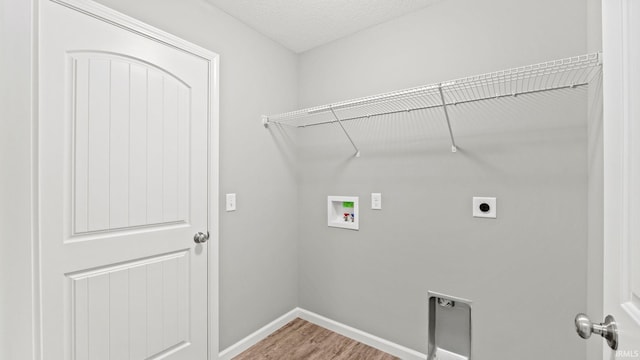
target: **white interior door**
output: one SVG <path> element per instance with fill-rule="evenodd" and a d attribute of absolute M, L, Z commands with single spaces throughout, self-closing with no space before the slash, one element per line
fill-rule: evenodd
<path fill-rule="evenodd" d="M 208 355 L 208 244 L 195 244 L 194 233 L 208 231 L 209 122 L 211 111 L 211 62 L 157 37 L 160 32 L 143 32 L 124 25 L 119 20 L 134 21 L 88 1 L 71 0 L 57 1 L 41 0 L 39 30 L 39 169 L 42 332 L 43 355 L 46 360 L 69 359 L 182 359 L 187 360 L 206 359 Z"/>
<path fill-rule="evenodd" d="M 604 313 L 613 315 L 618 323 L 619 345 L 617 353 L 605 345 L 603 359 L 640 358 L 640 0 L 603 0 L 604 104 L 605 213 L 604 248 Z"/>

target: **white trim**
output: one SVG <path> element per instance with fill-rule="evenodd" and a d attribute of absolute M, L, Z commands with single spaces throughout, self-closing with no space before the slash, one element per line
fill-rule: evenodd
<path fill-rule="evenodd" d="M 209 64 L 209 143 L 208 198 L 208 211 L 209 215 L 208 224 L 209 239 L 208 244 L 208 253 L 209 257 L 208 266 L 209 283 L 208 300 L 209 325 L 208 332 L 209 336 L 208 345 L 208 359 L 213 360 L 217 359 L 219 348 L 219 251 L 219 206 L 220 142 L 220 89 L 219 81 L 220 77 L 219 63 L 220 59 L 218 55 L 211 52 L 206 52 L 214 56 Z"/>
<path fill-rule="evenodd" d="M 92 0 L 48 0 L 50 1 L 93 17 L 110 24 L 145 37 L 151 40 L 159 42 L 185 52 L 198 56 L 207 61 L 212 62 L 220 56 L 209 50 L 162 30 L 145 23 Z"/>
<path fill-rule="evenodd" d="M 310 311 L 299 308 L 295 308 L 282 316 L 219 353 L 219 360 L 229 360 L 236 356 L 270 335 L 294 319 L 299 318 L 337 333 L 405 360 L 423 360 L 427 359 L 427 355 L 349 326 L 330 319 Z"/>
<path fill-rule="evenodd" d="M 219 353 L 219 360 L 229 360 L 238 355 L 257 343 L 266 338 L 273 333 L 291 321 L 299 317 L 300 309 L 295 308 L 268 324 L 223 351 Z"/>
<path fill-rule="evenodd" d="M 31 55 L 29 60 L 31 67 L 31 94 L 30 99 L 31 114 L 30 118 L 31 134 L 31 164 L 30 168 L 31 196 L 31 235 L 32 275 L 32 324 L 33 328 L 32 349 L 32 360 L 44 360 L 43 345 L 42 309 L 43 303 L 42 299 L 41 282 L 42 274 L 40 240 L 40 204 L 39 199 L 40 195 L 39 188 L 40 184 L 39 163 L 39 123 L 40 119 L 39 114 L 40 99 L 39 94 L 40 90 L 39 55 L 40 39 L 39 35 L 40 27 L 39 23 L 40 9 L 40 4 L 38 0 L 31 0 L 31 22 L 30 26 L 31 36 Z"/>
<path fill-rule="evenodd" d="M 637 43 L 630 43 L 638 32 L 639 23 L 634 16 L 638 10 L 635 0 L 608 0 L 602 2 L 603 40 L 603 108 L 604 196 L 603 291 L 603 310 L 602 315 L 609 314 L 615 317 L 619 330 L 619 351 L 637 350 L 636 341 L 640 334 L 640 308 L 631 301 L 634 297 L 632 293 L 633 270 L 630 247 L 640 231 L 635 221 L 639 192 L 637 182 L 639 174 L 636 164 L 638 156 L 637 144 L 640 132 L 637 126 L 637 118 L 638 101 L 632 84 L 637 74 L 634 72 L 638 54 L 634 50 Z M 614 358 L 614 352 L 604 345 L 602 359 Z"/>

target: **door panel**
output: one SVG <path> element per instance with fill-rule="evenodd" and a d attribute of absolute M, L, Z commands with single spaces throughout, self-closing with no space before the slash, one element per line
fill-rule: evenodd
<path fill-rule="evenodd" d="M 75 53 L 69 57 L 72 66 L 73 124 L 74 144 L 72 169 L 75 183 L 73 190 L 74 201 L 73 218 L 75 222 L 74 235 L 98 231 L 129 228 L 138 226 L 180 223 L 187 223 L 189 170 L 189 107 L 191 96 L 189 87 L 168 73 L 130 58 L 102 53 Z"/>
<path fill-rule="evenodd" d="M 633 0 L 603 1 L 603 40 L 604 60 L 603 64 L 604 124 L 604 162 L 605 166 L 604 189 L 605 218 L 604 225 L 604 313 L 613 315 L 617 321 L 619 337 L 619 350 L 614 351 L 605 346 L 603 359 L 640 358 L 640 256 L 640 210 L 640 70 L 637 65 L 640 61 L 640 2 Z"/>
<path fill-rule="evenodd" d="M 58 2 L 42 0 L 40 10 L 39 173 L 41 276 L 43 352 L 48 359 L 206 359 L 208 350 L 208 244 L 194 244 L 193 234 L 208 231 L 208 156 L 211 77 L 209 60 L 190 52 Z M 73 0 L 74 4 L 91 3 Z"/>
<path fill-rule="evenodd" d="M 191 281 L 189 273 L 190 255 L 188 251 L 174 253 L 102 268 L 92 269 L 67 275 L 71 296 L 71 304 L 73 352 L 76 359 L 90 359 L 103 358 L 103 354 L 109 354 L 111 359 L 146 358 L 156 356 L 166 350 L 175 350 L 188 345 L 190 323 L 188 297 L 180 295 L 187 293 L 186 285 Z"/>

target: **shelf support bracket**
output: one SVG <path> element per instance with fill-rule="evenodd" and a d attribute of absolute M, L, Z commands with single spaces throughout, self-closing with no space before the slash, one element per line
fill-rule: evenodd
<path fill-rule="evenodd" d="M 360 157 L 360 151 L 354 142 L 339 118 L 336 114 L 332 106 L 329 109 L 340 126 L 348 139 L 351 143 L 355 150 L 356 150 L 355 157 Z"/>
<path fill-rule="evenodd" d="M 438 87 L 442 103 L 442 105 L 444 113 L 448 127 L 449 132 L 452 146 L 451 147 L 452 152 L 457 152 L 457 146 L 456 146 L 453 134 L 449 116 L 447 108 L 447 105 L 444 96 L 442 87 L 441 83 Z"/>

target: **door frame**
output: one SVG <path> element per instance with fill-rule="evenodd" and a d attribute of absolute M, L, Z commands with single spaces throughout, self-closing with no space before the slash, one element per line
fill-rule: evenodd
<path fill-rule="evenodd" d="M 0 131 L 11 135 L 16 140 L 12 142 L 0 141 L 0 152 L 11 155 L 11 161 L 2 164 L 4 170 L 0 174 L 3 200 L 0 204 L 3 216 L 0 222 L 0 271 L 11 276 L 0 276 L 0 288 L 13 290 L 0 293 L 0 358 L 36 359 L 40 357 L 38 274 L 37 221 L 37 186 L 35 182 L 37 175 L 36 151 L 37 147 L 34 143 L 37 133 L 37 49 L 36 45 L 38 30 L 37 0 L 0 0 L 3 19 L 9 19 L 3 15 L 6 10 L 11 12 L 11 21 L 0 21 L 0 41 L 4 50 L 0 53 L 2 80 L 0 84 L 4 96 L 0 97 L 2 115 L 0 123 Z M 3 342 L 10 331 L 13 336 L 10 343 Z M 6 192 L 5 187 L 12 190 Z"/>
<path fill-rule="evenodd" d="M 629 15 L 627 5 L 630 0 L 603 0 L 602 19 L 604 64 L 603 93 L 603 118 L 604 190 L 604 197 L 603 282 L 603 310 L 605 315 L 613 312 L 614 306 L 618 313 L 614 314 L 623 328 L 619 330 L 621 346 L 625 349 L 624 340 L 633 334 L 637 336 L 638 329 L 637 325 L 640 321 L 640 309 L 630 301 L 632 279 L 629 275 L 632 271 L 631 241 L 639 230 L 630 219 L 635 213 L 630 197 L 637 197 L 638 190 L 629 185 L 636 181 L 637 174 L 631 165 L 637 156 L 632 146 L 637 140 L 637 131 L 631 125 L 633 120 L 629 114 L 631 101 L 628 88 L 628 81 L 630 68 L 627 48 L 631 47 L 626 19 Z M 606 344 L 603 348 L 602 359 L 609 359 L 613 352 Z M 628 326 L 635 322 L 633 332 Z"/>
<path fill-rule="evenodd" d="M 208 252 L 208 359 L 218 359 L 219 349 L 219 196 L 219 55 L 192 43 L 90 0 L 31 0 L 33 8 L 33 23 L 30 24 L 32 33 L 32 55 L 31 62 L 33 71 L 31 104 L 32 108 L 32 126 L 33 132 L 31 151 L 31 177 L 33 200 L 32 206 L 33 226 L 32 246 L 33 260 L 33 304 L 34 344 L 33 359 L 45 360 L 40 344 L 42 337 L 41 301 L 40 260 L 41 246 L 39 232 L 39 221 L 38 186 L 40 180 L 38 172 L 38 129 L 39 87 L 38 76 L 39 60 L 38 56 L 39 36 L 39 7 L 42 2 L 49 1 L 79 12 L 131 32 L 198 57 L 206 61 L 208 65 L 208 172 L 208 229 L 209 233 Z"/>

